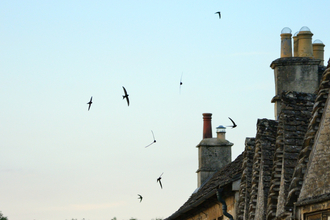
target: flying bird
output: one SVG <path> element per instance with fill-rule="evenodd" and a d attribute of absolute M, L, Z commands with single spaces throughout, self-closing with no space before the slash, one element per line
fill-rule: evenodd
<path fill-rule="evenodd" d="M 231 121 L 231 122 L 234 124 L 226 127 L 232 127 L 233 128 L 237 127 L 236 123 L 229 117 L 228 117 Z"/>
<path fill-rule="evenodd" d="M 161 177 L 163 174 L 163 173 L 157 178 L 157 182 L 159 182 L 161 188 L 162 188 Z"/>
<path fill-rule="evenodd" d="M 180 79 L 180 94 L 181 92 L 181 87 L 183 83 L 182 82 L 182 78 L 183 72 Z"/>
<path fill-rule="evenodd" d="M 139 198 L 138 198 L 140 201 L 141 202 L 143 198 L 140 194 L 138 194 Z"/>
<path fill-rule="evenodd" d="M 221 12 L 219 11 L 214 14 L 218 14 L 219 15 L 219 19 L 221 19 Z"/>
<path fill-rule="evenodd" d="M 154 141 L 153 139 L 153 142 L 145 147 L 146 148 L 155 143 L 156 143 L 156 142 L 153 131 L 151 130 L 153 137 Z"/>
<path fill-rule="evenodd" d="M 182 81 L 183 72 L 181 75 L 180 82 L 180 86 L 183 84 Z"/>
<path fill-rule="evenodd" d="M 88 111 L 89 111 L 93 102 L 92 101 L 93 96 L 91 96 L 90 101 L 86 104 L 90 105 L 88 107 Z"/>
<path fill-rule="evenodd" d="M 129 106 L 129 100 L 128 96 L 130 95 L 128 95 L 126 90 L 125 87 L 122 86 L 124 91 L 125 95 L 123 95 L 123 99 L 125 99 L 126 98 L 128 106 Z"/>

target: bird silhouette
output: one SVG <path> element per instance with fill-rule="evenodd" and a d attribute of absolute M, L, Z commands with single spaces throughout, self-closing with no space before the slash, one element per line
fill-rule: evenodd
<path fill-rule="evenodd" d="M 125 87 L 122 86 L 124 91 L 125 95 L 123 95 L 123 99 L 125 99 L 126 98 L 128 106 L 129 106 L 129 100 L 128 96 L 130 95 L 128 95 L 126 90 Z"/>
<path fill-rule="evenodd" d="M 180 94 L 181 92 L 181 87 L 183 83 L 182 82 L 182 77 L 183 73 L 181 74 L 180 83 L 180 88 L 179 86 L 180 90 Z"/>
<path fill-rule="evenodd" d="M 138 194 L 139 198 L 138 198 L 140 201 L 141 202 L 143 198 L 140 194 Z"/>
<path fill-rule="evenodd" d="M 86 104 L 90 105 L 88 107 L 88 111 L 89 111 L 93 102 L 92 101 L 93 96 L 91 96 L 90 101 Z"/>
<path fill-rule="evenodd" d="M 152 143 L 151 143 L 144 148 L 146 148 L 155 143 L 156 143 L 156 142 L 153 131 L 151 130 L 153 136 L 153 140 L 154 139 Z"/>
<path fill-rule="evenodd" d="M 237 127 L 236 123 L 229 117 L 228 117 L 231 121 L 231 122 L 234 124 L 226 127 L 232 127 L 233 128 Z"/>
<path fill-rule="evenodd" d="M 159 182 L 161 188 L 162 188 L 161 177 L 163 174 L 163 173 L 157 178 L 157 182 Z"/>
<path fill-rule="evenodd" d="M 214 14 L 218 14 L 219 15 L 219 19 L 221 19 L 221 12 L 219 11 Z"/>

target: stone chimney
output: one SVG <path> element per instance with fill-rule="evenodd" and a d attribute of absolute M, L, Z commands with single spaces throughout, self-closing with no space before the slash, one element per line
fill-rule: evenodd
<path fill-rule="evenodd" d="M 325 46 L 321 40 L 318 39 L 314 41 L 312 45 L 313 47 L 313 55 L 315 59 L 320 59 L 321 61 L 320 65 L 324 66 L 324 48 Z"/>
<path fill-rule="evenodd" d="M 219 170 L 224 166 L 231 162 L 231 147 L 233 144 L 225 139 L 226 128 L 223 126 L 217 126 L 217 138 L 212 138 L 211 119 L 212 113 L 204 113 L 203 116 L 204 125 L 203 126 L 203 140 L 196 146 L 198 149 L 198 161 L 199 167 L 197 171 L 196 171 L 198 179 L 198 184 L 197 182 L 198 187 L 199 187 L 213 176 L 213 174 Z"/>
<path fill-rule="evenodd" d="M 281 58 L 274 60 L 270 66 L 274 70 L 275 88 L 275 95 L 272 100 L 272 103 L 275 103 L 274 109 L 275 119 L 277 120 L 281 110 L 281 105 L 280 94 L 284 91 L 290 91 L 310 93 L 314 93 L 318 89 L 321 75 L 319 72 L 319 66 L 321 63 L 321 52 L 323 55 L 322 46 L 317 44 L 316 45 L 314 54 L 317 54 L 317 58 L 313 56 L 312 34 L 308 27 L 304 26 L 300 30 L 293 38 L 294 40 L 294 57 L 290 56 L 290 52 L 293 48 L 290 48 L 291 42 L 291 30 L 288 28 L 283 28 L 281 34 Z"/>
<path fill-rule="evenodd" d="M 287 27 L 285 28 L 283 28 L 281 32 L 281 57 L 292 57 L 292 42 L 291 38 L 292 34 L 291 33 L 291 29 Z"/>
<path fill-rule="evenodd" d="M 305 27 L 302 27 L 297 35 L 298 39 L 298 56 L 301 57 L 306 57 L 313 58 L 312 38 L 313 34 L 312 33 L 308 27 L 304 26 Z"/>
<path fill-rule="evenodd" d="M 298 57 L 298 36 L 297 36 L 299 32 L 296 32 L 293 37 L 294 47 L 293 46 L 294 50 L 293 48 L 294 53 L 294 57 Z"/>

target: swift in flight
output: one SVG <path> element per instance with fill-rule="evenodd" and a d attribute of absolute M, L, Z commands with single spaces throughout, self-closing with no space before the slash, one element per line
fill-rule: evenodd
<path fill-rule="evenodd" d="M 122 86 L 124 91 L 125 96 L 124 94 L 123 97 L 124 100 L 126 98 L 128 106 L 129 106 L 129 100 L 128 96 L 130 95 L 128 95 L 126 90 L 125 87 Z"/>
<path fill-rule="evenodd" d="M 88 107 L 88 111 L 89 111 L 93 102 L 92 101 L 93 96 L 91 96 L 90 101 L 86 104 L 90 105 Z"/>

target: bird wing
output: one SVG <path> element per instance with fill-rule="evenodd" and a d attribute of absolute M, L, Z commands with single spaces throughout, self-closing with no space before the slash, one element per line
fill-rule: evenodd
<path fill-rule="evenodd" d="M 154 143 L 155 141 L 155 139 L 153 131 L 151 130 L 153 137 Z"/>
<path fill-rule="evenodd" d="M 182 82 L 182 78 L 183 72 L 181 75 L 180 82 L 179 89 L 180 95 L 181 93 L 181 87 L 183 83 Z"/>
<path fill-rule="evenodd" d="M 144 147 L 146 148 L 155 143 L 156 142 L 152 142 L 152 143 Z"/>
<path fill-rule="evenodd" d="M 126 98 L 128 106 L 129 106 L 129 99 L 127 95 Z M 126 95 L 126 92 L 125 93 Z"/>
<path fill-rule="evenodd" d="M 159 176 L 161 177 L 162 176 L 164 172 Z"/>
<path fill-rule="evenodd" d="M 91 96 L 90 101 L 86 104 L 90 105 L 88 106 L 88 110 L 89 112 L 92 102 L 92 100 L 93 96 Z"/>
<path fill-rule="evenodd" d="M 159 178 L 159 183 L 162 189 L 162 184 L 160 179 Z"/>
<path fill-rule="evenodd" d="M 229 117 L 228 117 L 231 121 L 233 124 L 233 126 L 236 126 L 235 122 Z"/>
<path fill-rule="evenodd" d="M 123 90 L 124 90 L 125 96 L 127 96 L 127 92 L 125 88 L 125 87 L 122 86 Z"/>

